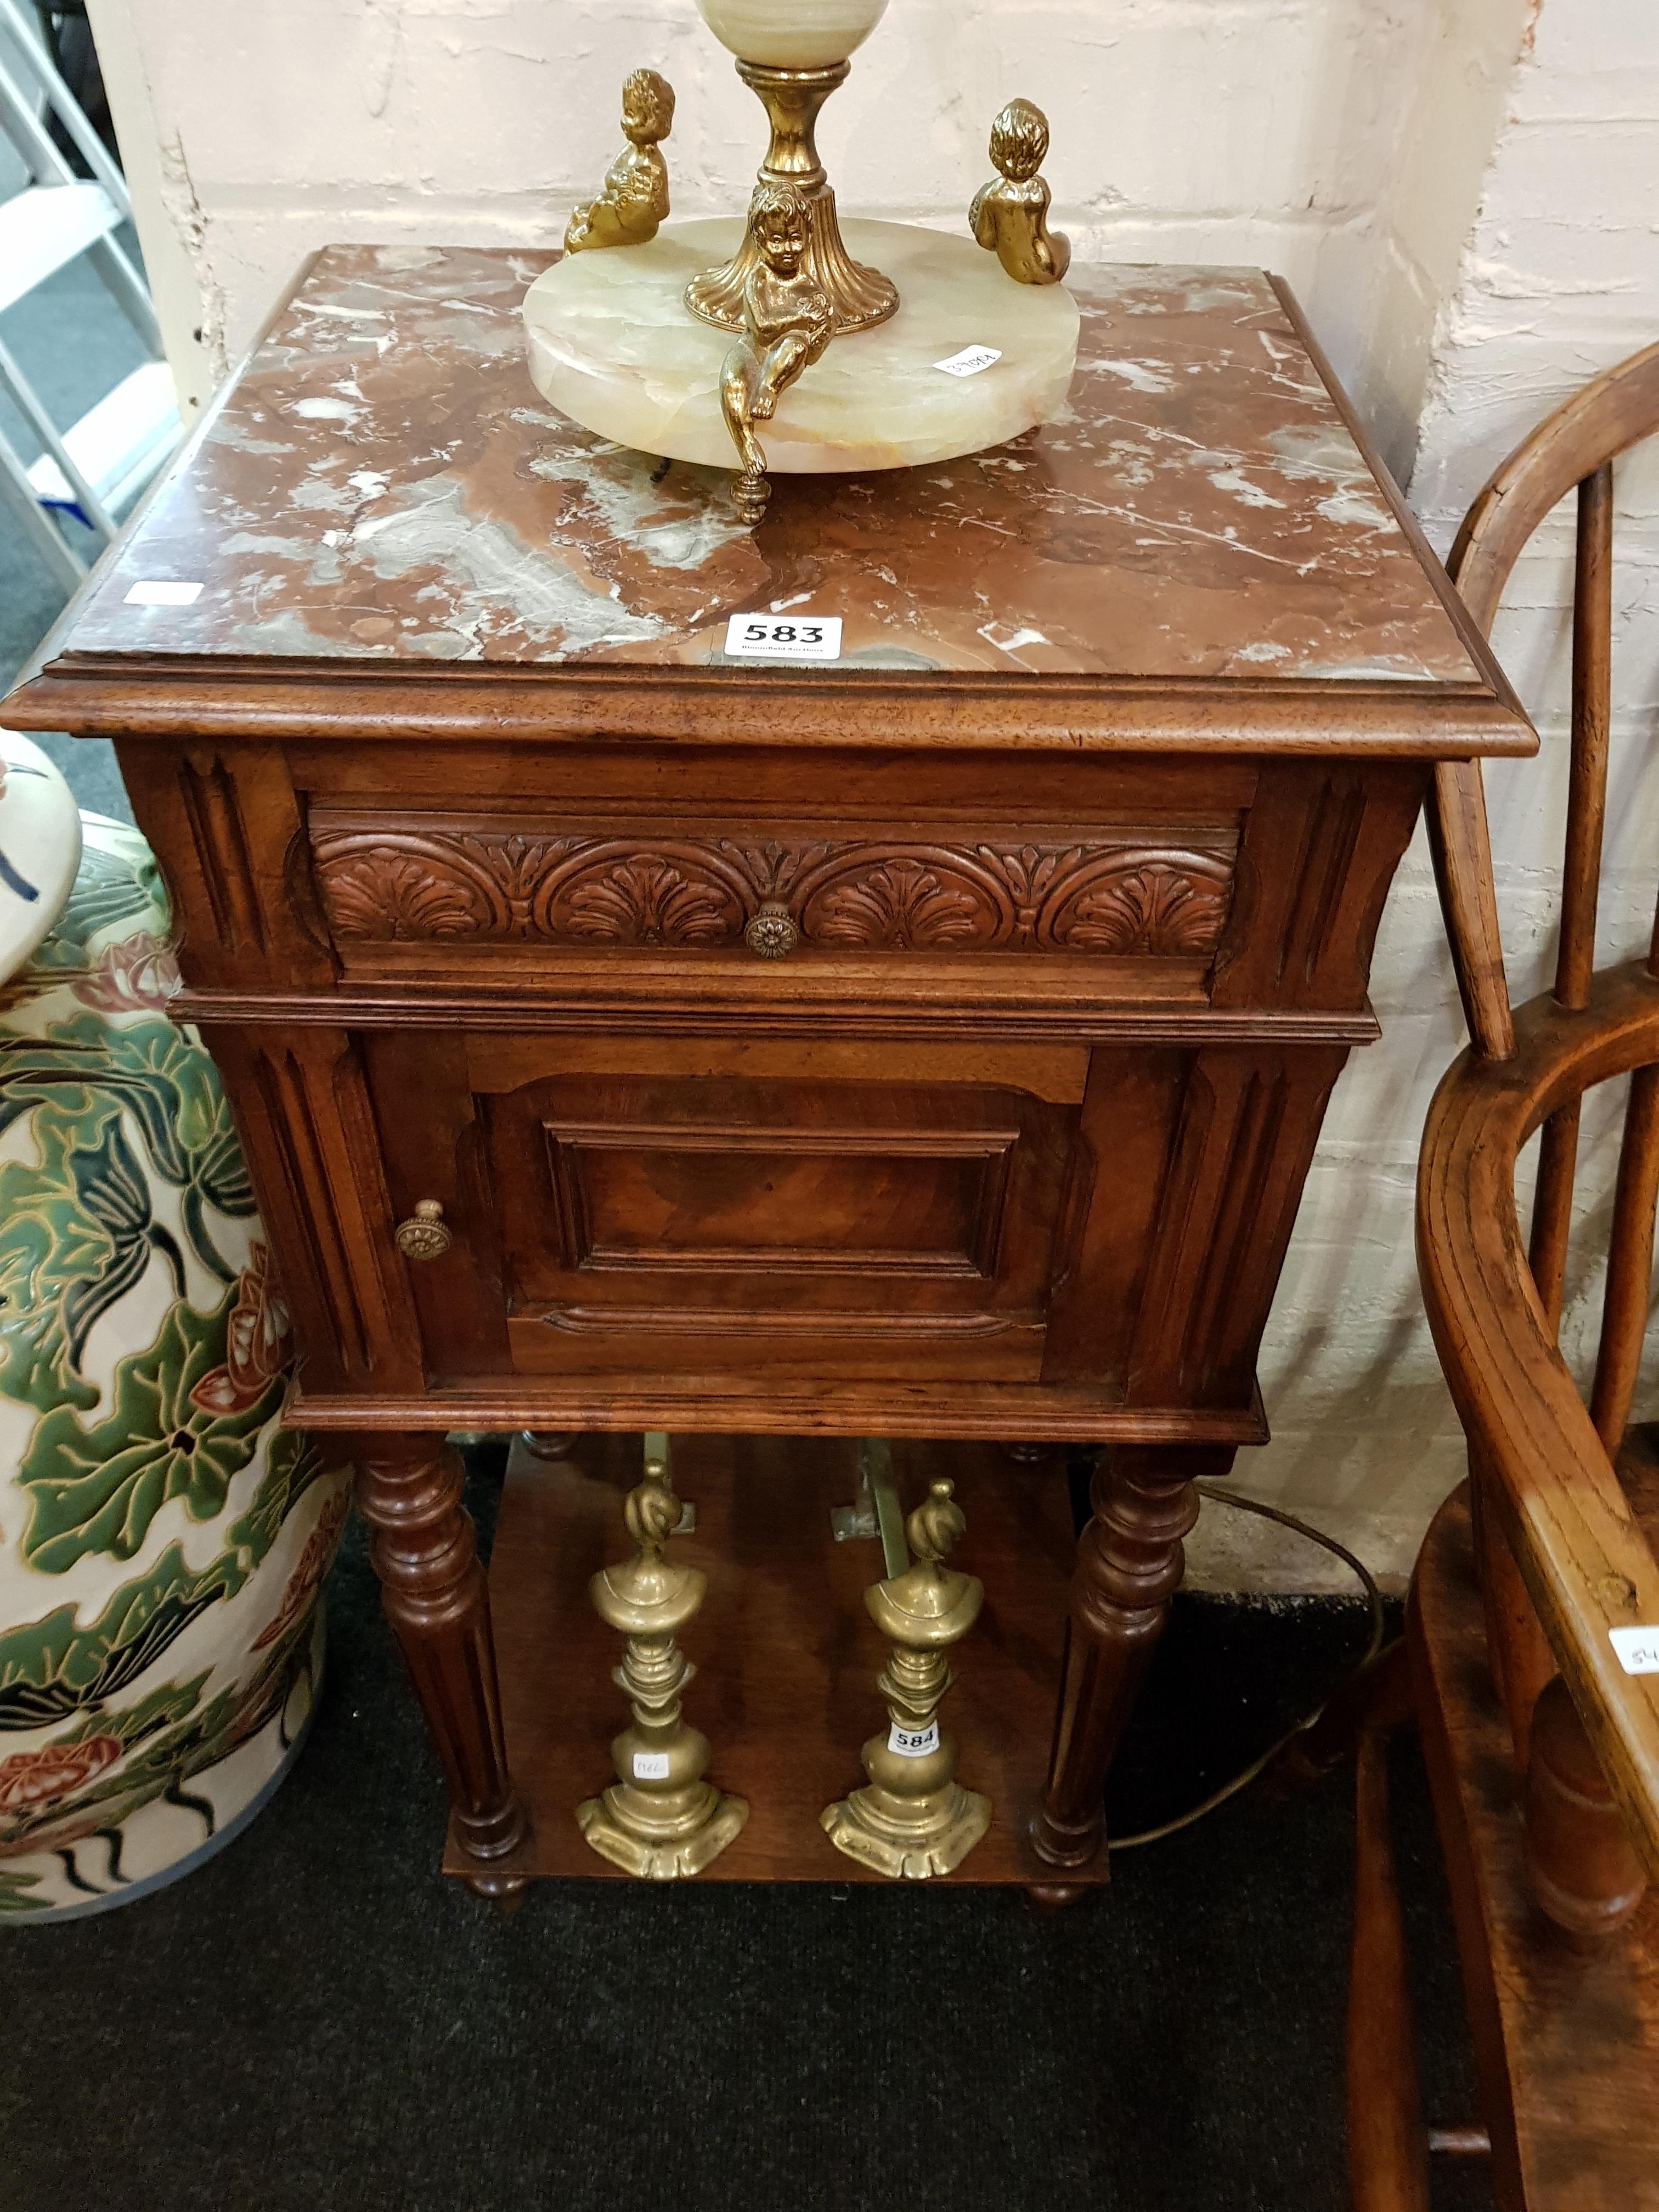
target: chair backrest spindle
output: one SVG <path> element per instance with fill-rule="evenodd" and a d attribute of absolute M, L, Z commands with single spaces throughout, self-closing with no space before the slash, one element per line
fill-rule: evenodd
<path fill-rule="evenodd" d="M 1580 1101 L 1575 1098 L 1559 1109 L 1546 1123 L 1541 1132 L 1528 1262 L 1553 1333 L 1558 1337 L 1563 1305 L 1581 1115 Z"/>
<path fill-rule="evenodd" d="M 1605 818 L 1611 695 L 1613 469 L 1606 460 L 1579 483 L 1573 626 L 1571 779 L 1564 867 L 1560 943 L 1554 996 L 1564 1008 L 1581 1012 L 1588 1003 L 1595 964 L 1595 935 Z"/>
<path fill-rule="evenodd" d="M 1659 1196 L 1659 1066 L 1639 1067 L 1632 1076 L 1619 1169 L 1601 1335 L 1590 1408 L 1592 1419 L 1610 1459 L 1617 1454 L 1629 1420 L 1649 1316 L 1656 1203 Z"/>

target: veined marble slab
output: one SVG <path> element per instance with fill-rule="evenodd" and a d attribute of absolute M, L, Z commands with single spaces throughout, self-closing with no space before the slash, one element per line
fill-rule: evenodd
<path fill-rule="evenodd" d="M 328 248 L 278 312 L 247 367 L 95 580 L 75 623 L 76 653 L 327 655 L 371 661 L 706 663 L 720 658 L 731 613 L 805 605 L 843 617 L 844 666 L 1117 677 L 1476 684 L 1484 681 L 1269 281 L 1250 269 L 1074 266 L 1067 280 L 1082 312 L 1077 374 L 1061 417 L 989 451 L 926 469 L 781 478 L 757 534 L 736 518 L 726 471 L 658 461 L 583 430 L 539 398 L 529 379 L 520 302 L 552 254 L 402 246 Z M 200 583 L 191 604 L 130 604 L 135 583 Z"/>

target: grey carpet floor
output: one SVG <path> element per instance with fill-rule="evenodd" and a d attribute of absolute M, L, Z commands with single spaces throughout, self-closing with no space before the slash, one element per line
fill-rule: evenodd
<path fill-rule="evenodd" d="M 1352 1836 L 1348 1774 L 1288 1797 L 1255 1792 L 1172 1841 L 1121 1856 L 1111 1889 L 1062 1915 L 1036 1914 L 1017 1892 L 540 1884 L 506 1917 L 438 1875 L 443 1796 L 355 1534 L 331 1580 L 329 1681 L 307 1750 L 270 1808 L 216 1860 L 175 1887 L 89 1922 L 0 1934 L 0 2212 L 1336 2212 L 1342 2204 L 1342 2045 Z M 1364 1643 L 1364 1610 L 1332 1601 L 1278 1607 L 1180 1600 L 1112 1794 L 1121 1828 L 1197 1800 L 1274 1733 Z M 1398 1830 L 1431 2114 L 1467 2119 L 1473 2094 L 1447 1913 L 1421 1770 L 1408 1743 L 1396 1759 Z M 1462 2160 L 1436 2174 L 1435 2212 L 1490 2207 L 1485 2174 Z M 475 1455 L 471 1499 L 487 1537 L 500 1455 Z"/>

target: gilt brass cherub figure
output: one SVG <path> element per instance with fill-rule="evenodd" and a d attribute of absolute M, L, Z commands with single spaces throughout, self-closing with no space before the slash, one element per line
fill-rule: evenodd
<path fill-rule="evenodd" d="M 622 128 L 629 143 L 608 170 L 601 192 L 593 201 L 578 207 L 571 216 L 564 242 L 566 252 L 641 244 L 651 240 L 670 212 L 669 174 L 659 143 L 671 134 L 676 97 L 667 81 L 653 70 L 641 69 L 630 75 L 623 85 Z"/>
<path fill-rule="evenodd" d="M 996 252 L 1006 273 L 1022 283 L 1042 286 L 1060 283 L 1070 265 L 1071 246 L 1065 235 L 1049 231 L 1047 219 L 1051 203 L 1050 189 L 1039 173 L 1049 147 L 1049 126 L 1042 112 L 1029 100 L 1016 98 L 998 116 L 993 127 L 989 153 L 1002 180 L 988 183 L 975 198 L 969 214 L 969 228 L 981 247 Z"/>
<path fill-rule="evenodd" d="M 793 185 L 762 185 L 751 203 L 750 224 L 762 258 L 747 279 L 744 293 L 744 337 L 726 359 L 721 379 L 722 411 L 743 465 L 733 494 L 740 514 L 752 527 L 761 520 L 770 496 L 765 454 L 756 434 L 755 424 L 773 418 L 781 396 L 825 351 L 835 330 L 830 300 L 803 267 L 808 240 L 809 213 L 805 196 Z"/>

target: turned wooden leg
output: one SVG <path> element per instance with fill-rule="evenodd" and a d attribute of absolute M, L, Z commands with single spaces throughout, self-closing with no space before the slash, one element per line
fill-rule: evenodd
<path fill-rule="evenodd" d="M 580 1439 L 577 1432 L 555 1432 L 526 1430 L 519 1432 L 525 1448 L 535 1458 L 544 1461 L 561 1461 L 570 1456 Z"/>
<path fill-rule="evenodd" d="M 1029 1903 L 1033 1909 L 1046 1915 L 1067 1910 L 1082 1901 L 1090 1893 L 1088 1885 L 1054 1883 L 1028 1885 L 1025 1893 Z"/>
<path fill-rule="evenodd" d="M 1235 1456 L 1231 1448 L 1121 1446 L 1103 1455 L 1091 1485 L 1092 1518 L 1079 1538 L 1048 1781 L 1033 1838 L 1039 1856 L 1059 1868 L 1079 1867 L 1093 1858 L 1104 1838 L 1103 1788 L 1105 1778 L 1184 1568 L 1182 1540 L 1198 1517 L 1195 1479 L 1224 1477 Z"/>
<path fill-rule="evenodd" d="M 1396 1881 L 1389 1802 L 1388 1757 L 1389 1736 L 1412 1715 L 1407 1646 L 1401 1641 L 1389 1647 L 1368 1672 L 1364 1704 L 1355 1708 L 1356 1790 L 1355 1893 L 1346 2031 L 1346 2144 L 1352 2212 L 1429 2212 L 1429 2136 L 1423 2124 L 1418 2063 L 1408 1982 L 1404 1926 Z"/>
<path fill-rule="evenodd" d="M 455 1835 L 463 1850 L 480 1864 L 471 1886 L 485 1896 L 506 1895 L 523 1887 L 523 1879 L 495 1866 L 526 1838 L 529 1825 L 507 1773 L 486 1583 L 476 1553 L 472 1521 L 461 1506 L 463 1474 L 459 1455 L 439 1437 L 398 1434 L 366 1439 L 359 1454 L 358 1504 L 372 1528 L 371 1559 L 382 1587 L 385 1610 L 399 1644 L 447 1779 Z"/>
<path fill-rule="evenodd" d="M 1533 1717 L 1523 1799 L 1527 1863 L 1534 1893 L 1543 1910 L 1560 1929 L 1582 1942 L 1595 1942 L 1627 1923 L 1645 1895 L 1646 1877 L 1565 1682 L 1558 1675 L 1541 1692 Z"/>

